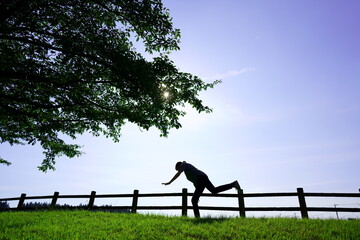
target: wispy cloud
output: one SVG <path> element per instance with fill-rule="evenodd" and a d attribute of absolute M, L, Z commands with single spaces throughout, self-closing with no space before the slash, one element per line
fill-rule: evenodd
<path fill-rule="evenodd" d="M 204 78 L 204 80 L 219 80 L 227 78 L 229 78 L 252 71 L 253 71 L 256 69 L 254 68 L 247 67 L 239 70 L 230 70 L 224 73 L 220 73 L 213 75 L 214 76 Z"/>

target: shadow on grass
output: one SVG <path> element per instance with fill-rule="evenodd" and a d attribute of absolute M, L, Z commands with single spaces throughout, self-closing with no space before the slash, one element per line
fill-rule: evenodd
<path fill-rule="evenodd" d="M 209 224 L 220 223 L 225 221 L 229 221 L 229 218 L 225 217 L 214 218 L 210 217 L 205 217 L 203 218 L 199 218 L 191 219 L 191 222 L 195 224 L 196 225 L 205 224 Z"/>

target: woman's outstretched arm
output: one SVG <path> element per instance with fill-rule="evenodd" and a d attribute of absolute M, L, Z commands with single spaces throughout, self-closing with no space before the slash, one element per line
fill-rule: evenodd
<path fill-rule="evenodd" d="M 161 183 L 164 185 L 169 185 L 174 181 L 181 175 L 182 171 L 180 170 L 179 170 L 170 181 L 166 183 Z"/>

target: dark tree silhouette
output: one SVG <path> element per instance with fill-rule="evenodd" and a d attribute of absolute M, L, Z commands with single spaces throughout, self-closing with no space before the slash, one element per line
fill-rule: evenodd
<path fill-rule="evenodd" d="M 0 142 L 14 144 L 40 144 L 44 150 L 45 157 L 39 169 L 43 171 L 54 170 L 56 156 L 64 155 L 73 157 L 81 154 L 78 144 L 68 144 L 60 137 L 67 135 L 74 139 L 80 134 L 89 132 L 96 136 L 102 134 L 115 140 L 119 140 L 121 127 L 127 122 L 131 122 L 146 130 L 152 127 L 158 128 L 163 136 L 167 136 L 170 128 L 180 128 L 179 117 L 186 114 L 177 107 L 188 103 L 200 112 L 211 112 L 210 108 L 204 105 L 198 97 L 199 92 L 214 86 L 218 82 L 206 83 L 192 74 L 180 72 L 168 56 L 171 51 L 179 49 L 180 30 L 174 28 L 168 10 L 163 7 L 161 0 L 144 0 L 140 1 L 126 0 L 34 0 L 30 1 L 16 0 L 0 0 Z M 133 48 L 133 38 L 143 42 L 146 51 L 154 56 L 152 60 L 147 60 Z M 10 162 L 0 158 L 0 163 L 10 164 Z"/>
<path fill-rule="evenodd" d="M 0 209 L 9 209 L 10 207 L 7 201 L 0 201 Z"/>

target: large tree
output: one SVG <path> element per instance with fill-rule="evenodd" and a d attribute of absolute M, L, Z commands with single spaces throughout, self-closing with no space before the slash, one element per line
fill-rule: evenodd
<path fill-rule="evenodd" d="M 179 107 L 187 103 L 200 112 L 209 112 L 210 108 L 204 105 L 198 97 L 199 92 L 213 86 L 216 82 L 206 83 L 192 74 L 181 72 L 168 57 L 170 51 L 179 49 L 180 30 L 174 28 L 169 13 L 160 0 L 1 0 L 0 4 L 0 142 L 14 144 L 40 144 L 44 150 L 44 159 L 39 169 L 43 171 L 54 169 L 55 159 L 62 154 L 71 157 L 80 155 L 79 145 L 66 143 L 62 136 L 69 136 L 74 139 L 80 134 L 89 132 L 96 136 L 102 134 L 115 140 L 119 140 L 121 127 L 127 122 L 131 122 L 146 130 L 153 126 L 160 130 L 162 136 L 167 136 L 170 128 L 180 128 L 179 117 L 185 114 Z M 152 60 L 147 60 L 133 48 L 133 40 L 142 42 L 147 52 L 154 55 Z M 10 164 L 10 162 L 0 158 L 1 163 Z"/>

